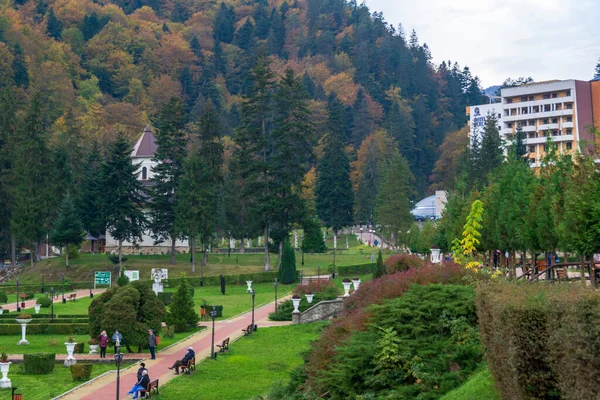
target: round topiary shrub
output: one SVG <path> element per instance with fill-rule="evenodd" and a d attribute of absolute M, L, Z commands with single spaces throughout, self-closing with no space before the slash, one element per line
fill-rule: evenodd
<path fill-rule="evenodd" d="M 49 374 L 53 371 L 55 363 L 55 354 L 41 353 L 37 353 L 33 354 L 23 354 L 23 371 L 25 374 L 36 375 Z"/>
<path fill-rule="evenodd" d="M 36 303 L 41 305 L 42 308 L 48 308 L 50 307 L 52 303 L 52 299 L 49 298 L 44 296 L 42 296 L 37 298 Z"/>
<path fill-rule="evenodd" d="M 0 293 L 0 303 L 6 303 L 8 302 L 8 298 L 6 294 L 7 293 L 1 292 Z"/>
<path fill-rule="evenodd" d="M 71 364 L 70 368 L 72 379 L 75 381 L 86 381 L 90 379 L 91 373 L 93 368 L 93 364 L 89 363 L 83 363 L 81 364 Z"/>

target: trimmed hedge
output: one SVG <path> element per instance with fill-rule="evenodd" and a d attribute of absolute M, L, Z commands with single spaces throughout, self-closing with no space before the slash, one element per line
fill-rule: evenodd
<path fill-rule="evenodd" d="M 80 364 L 71 364 L 70 368 L 72 379 L 75 381 L 86 381 L 90 379 L 91 373 L 93 368 L 93 364 L 89 363 L 82 363 Z"/>
<path fill-rule="evenodd" d="M 74 353 L 79 354 L 84 353 L 85 348 L 85 344 L 83 343 L 76 343 L 74 347 Z"/>
<path fill-rule="evenodd" d="M 41 305 L 42 308 L 47 308 L 51 307 L 52 303 L 52 299 L 51 298 L 42 296 L 37 298 L 36 303 Z"/>
<path fill-rule="evenodd" d="M 224 277 L 226 284 L 245 284 L 245 282 L 250 280 L 254 283 L 273 282 L 275 278 L 278 278 L 278 271 L 272 271 L 270 272 L 266 272 L 249 274 L 229 275 L 224 275 Z M 203 278 L 204 285 L 212 286 L 216 286 L 220 285 L 220 276 L 209 276 Z M 178 287 L 180 278 L 174 278 L 172 279 L 165 279 L 163 281 L 167 287 Z M 200 277 L 186 277 L 186 279 L 191 286 L 199 287 L 201 279 Z M 297 279 L 299 279 L 299 272 L 297 272 Z"/>
<path fill-rule="evenodd" d="M 0 292 L 0 303 L 7 303 L 8 301 L 7 294 L 4 292 Z"/>
<path fill-rule="evenodd" d="M 73 290 L 82 289 L 89 289 L 93 282 L 88 281 L 86 282 L 69 282 L 65 281 L 65 290 L 69 290 L 73 286 Z M 41 283 L 24 284 L 22 282 L 19 287 L 19 293 L 27 292 L 40 293 Z M 10 284 L 0 284 L 0 289 L 7 294 L 16 294 L 16 288 L 15 284 Z M 59 293 L 62 289 L 62 282 L 45 282 L 44 288 L 47 293 L 51 287 L 54 287 Z M 98 285 L 98 287 L 104 287 L 108 285 Z"/>
<path fill-rule="evenodd" d="M 600 330 L 600 292 L 577 284 L 515 284 L 497 283 L 490 285 L 483 285 L 478 288 L 476 302 L 482 341 L 486 348 L 488 365 L 501 398 L 518 400 L 525 399 L 594 399 L 600 396 Z"/>
<path fill-rule="evenodd" d="M 336 266 L 336 273 L 341 276 L 357 275 L 368 274 L 372 274 L 375 269 L 377 263 L 368 263 L 366 264 L 361 264 L 345 266 Z"/>
<path fill-rule="evenodd" d="M 55 354 L 43 353 L 36 353 L 34 354 L 24 354 L 23 365 L 23 373 L 31 375 L 38 375 L 49 374 L 53 371 L 55 363 Z"/>
<path fill-rule="evenodd" d="M 27 325 L 27 334 L 75 334 L 80 335 L 89 333 L 89 323 L 71 323 L 35 324 L 32 323 Z M 21 324 L 0 324 L 0 335 L 13 335 L 21 333 Z"/>

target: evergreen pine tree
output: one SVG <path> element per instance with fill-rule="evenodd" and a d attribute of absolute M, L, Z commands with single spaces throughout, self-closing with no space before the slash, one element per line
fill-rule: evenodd
<path fill-rule="evenodd" d="M 235 36 L 235 40 L 234 43 L 241 49 L 247 52 L 249 52 L 255 43 L 254 32 L 254 26 L 248 17 L 245 22 L 242 26 L 237 32 Z"/>
<path fill-rule="evenodd" d="M 497 120 L 496 115 L 492 114 L 486 117 L 481 142 L 480 166 L 481 176 L 485 179 L 489 173 L 496 169 L 502 162 L 504 158 L 502 142 L 497 125 Z"/>
<path fill-rule="evenodd" d="M 69 256 L 68 245 L 80 245 L 84 238 L 85 234 L 81 220 L 78 215 L 74 202 L 70 195 L 67 194 L 63 199 L 60 208 L 57 220 L 55 221 L 54 228 L 51 232 L 50 237 L 51 241 L 60 246 L 65 246 L 66 262 L 66 266 L 69 267 Z"/>
<path fill-rule="evenodd" d="M 212 71 L 215 75 L 219 73 L 225 75 L 227 71 L 227 64 L 223 56 L 222 49 L 221 45 L 219 41 L 215 41 L 212 58 L 211 59 L 212 67 Z M 215 103 L 217 106 L 219 103 L 215 101 L 215 98 L 209 96 Z"/>
<path fill-rule="evenodd" d="M 119 275 L 122 267 L 122 247 L 124 240 L 134 243 L 142 240 L 142 235 L 147 222 L 144 214 L 139 207 L 142 203 L 142 195 L 143 189 L 141 183 L 138 179 L 138 166 L 133 164 L 131 160 L 132 147 L 123 134 L 119 133 L 116 139 L 109 146 L 107 158 L 102 166 L 105 194 L 104 198 L 107 229 L 111 236 L 118 241 L 119 269 Z"/>
<path fill-rule="evenodd" d="M 358 189 L 356 193 L 356 216 L 359 221 L 369 221 L 372 225 L 374 222 L 376 198 L 380 184 L 381 178 L 381 156 L 380 151 L 375 140 L 365 140 L 361 146 L 361 150 L 366 143 L 366 161 L 360 171 L 360 176 L 358 182 Z"/>
<path fill-rule="evenodd" d="M 229 7 L 222 1 L 220 6 L 215 17 L 214 28 L 213 35 L 216 42 L 231 43 L 233 39 L 235 30 L 235 20 L 236 22 L 235 13 L 233 7 Z"/>
<path fill-rule="evenodd" d="M 374 279 L 379 278 L 387 274 L 387 272 L 385 266 L 383 262 L 382 252 L 383 251 L 379 250 L 377 259 L 376 266 L 373 276 Z"/>
<path fill-rule="evenodd" d="M 18 43 L 15 44 L 13 53 L 14 57 L 12 64 L 14 79 L 16 86 L 20 86 L 27 89 L 29 84 L 29 77 L 28 73 L 27 64 L 21 47 Z"/>
<path fill-rule="evenodd" d="M 190 48 L 192 52 L 196 57 L 198 61 L 197 65 L 198 64 L 201 68 L 202 66 L 203 68 L 205 59 L 201 47 L 200 43 L 197 37 L 198 36 L 193 36 L 191 40 L 190 41 Z"/>
<path fill-rule="evenodd" d="M 47 15 L 47 35 L 57 40 L 60 40 L 62 33 L 62 23 L 58 19 L 54 13 L 53 9 L 51 7 Z"/>
<path fill-rule="evenodd" d="M 166 317 L 167 324 L 174 327 L 176 332 L 185 332 L 195 327 L 200 319 L 199 315 L 195 311 L 193 295 L 193 288 L 191 288 L 185 276 L 182 276 L 177 290 L 172 296 L 172 300 L 169 306 L 169 311 Z"/>
<path fill-rule="evenodd" d="M 183 165 L 186 155 L 186 135 L 184 131 L 186 116 L 183 103 L 179 98 L 174 97 L 162 107 L 157 123 L 156 143 L 157 148 L 152 160 L 157 163 L 152 167 L 153 176 L 150 192 L 151 197 L 150 226 L 155 244 L 170 240 L 170 264 L 175 265 L 175 247 L 176 239 L 180 236 L 175 223 L 175 211 L 178 198 L 178 189 L 179 181 L 183 173 Z"/>
<path fill-rule="evenodd" d="M 105 194 L 105 191 L 101 167 L 103 163 L 103 157 L 97 143 L 93 142 L 90 150 L 83 165 L 84 178 L 82 184 L 78 208 L 84 229 L 96 238 L 100 235 L 104 234 L 106 228 L 105 215 L 106 211 L 103 199 Z M 98 249 L 92 249 L 94 252 Z"/>
<path fill-rule="evenodd" d="M 269 49 L 272 54 L 279 55 L 281 54 L 283 47 L 285 43 L 285 27 L 280 13 L 274 8 L 271 15 L 270 32 L 268 38 Z"/>
<path fill-rule="evenodd" d="M 304 219 L 302 225 L 304 236 L 302 248 L 305 253 L 324 253 L 328 250 L 323 239 L 323 234 L 321 228 L 320 222 L 315 217 L 309 216 Z"/>
<path fill-rule="evenodd" d="M 525 142 L 525 133 L 523 132 L 523 128 L 521 124 L 518 124 L 516 131 L 515 138 L 515 154 L 516 158 L 522 160 L 527 161 L 524 155 L 528 154 L 527 146 Z"/>
<path fill-rule="evenodd" d="M 255 22 L 255 33 L 258 39 L 264 40 L 268 37 L 270 30 L 270 20 L 269 15 L 267 10 L 268 4 L 268 0 L 258 0 L 253 14 L 253 18 Z"/>
<path fill-rule="evenodd" d="M 373 132 L 374 126 L 374 122 L 369 112 L 365 94 L 362 88 L 358 90 L 356 101 L 353 106 L 353 124 L 351 136 L 352 144 L 357 148 L 359 147 L 363 140 Z"/>
<path fill-rule="evenodd" d="M 5 257 L 9 250 L 9 246 L 13 250 L 10 227 L 10 218 L 12 206 L 11 195 L 11 178 L 13 178 L 11 171 L 12 150 L 10 145 L 11 139 L 16 136 L 17 122 L 15 115 L 16 109 L 16 102 L 13 96 L 13 87 L 6 83 L 0 90 L 0 202 L 3 206 L 0 209 L 0 255 Z M 16 262 L 16 256 L 15 252 L 11 251 L 11 261 L 14 266 Z"/>
<path fill-rule="evenodd" d="M 281 263 L 279 271 L 279 281 L 284 284 L 290 284 L 296 282 L 296 263 L 295 254 L 294 250 L 290 244 L 288 236 L 283 239 L 283 249 Z"/>
<path fill-rule="evenodd" d="M 599 78 L 600 78 L 600 58 L 599 58 L 595 68 L 594 75 L 594 79 Z"/>
<path fill-rule="evenodd" d="M 165 33 L 170 33 L 170 30 L 166 22 L 164 23 L 163 23 L 162 27 L 162 31 Z"/>

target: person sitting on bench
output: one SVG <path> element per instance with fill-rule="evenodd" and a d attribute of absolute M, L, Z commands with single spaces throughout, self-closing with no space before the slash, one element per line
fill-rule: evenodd
<path fill-rule="evenodd" d="M 182 359 L 177 361 L 170 367 L 167 369 L 175 369 L 175 375 L 179 375 L 179 368 L 182 366 L 187 366 L 189 361 L 196 356 L 193 348 L 189 347 L 186 353 Z"/>
<path fill-rule="evenodd" d="M 132 388 L 128 394 L 133 394 L 133 399 L 137 399 L 140 391 L 144 390 L 143 391 L 147 390 L 148 385 L 150 381 L 150 379 L 148 375 L 148 371 L 144 368 L 141 373 L 141 377 L 134 387 Z"/>

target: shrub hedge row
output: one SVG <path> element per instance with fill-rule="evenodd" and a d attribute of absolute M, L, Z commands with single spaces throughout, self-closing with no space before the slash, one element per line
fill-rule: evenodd
<path fill-rule="evenodd" d="M 342 276 L 356 275 L 369 274 L 373 272 L 377 263 L 368 263 L 366 264 L 361 264 L 344 266 L 340 266 L 336 267 L 337 273 Z"/>
<path fill-rule="evenodd" d="M 87 334 L 89 331 L 89 323 L 64 323 L 42 324 L 34 324 L 32 323 L 27 325 L 27 334 L 78 334 L 76 335 Z M 0 335 L 13 335 L 21 333 L 21 324 L 0 324 Z"/>
<path fill-rule="evenodd" d="M 54 314 L 55 320 L 60 319 L 89 319 L 89 314 L 59 314 L 61 315 Z M 2 319 L 12 319 L 14 320 L 16 312 L 14 310 L 10 315 L 8 310 L 4 310 L 2 315 L 0 313 L 0 324 L 3 323 Z M 37 319 L 47 319 L 51 318 L 51 314 L 32 314 L 30 318 Z"/>
<path fill-rule="evenodd" d="M 278 278 L 278 271 L 273 271 L 271 272 L 267 272 L 247 274 L 231 275 L 224 275 L 224 277 L 226 284 L 245 284 L 246 281 L 252 281 L 255 283 L 271 282 L 276 278 Z M 213 286 L 220 285 L 220 276 L 209 276 L 203 278 L 204 285 Z M 164 279 L 163 281 L 167 287 L 178 287 L 180 278 Z M 185 278 L 191 286 L 199 287 L 201 279 L 200 277 L 189 277 Z M 299 271 L 297 274 L 297 280 L 299 280 Z"/>
<path fill-rule="evenodd" d="M 37 353 L 33 354 L 24 354 L 23 371 L 25 374 L 36 375 L 49 374 L 53 371 L 55 363 L 55 354 L 43 353 Z"/>
<path fill-rule="evenodd" d="M 86 381 L 90 379 L 91 373 L 93 368 L 93 364 L 89 363 L 83 363 L 81 364 L 74 364 L 70 366 L 71 376 L 74 381 Z"/>
<path fill-rule="evenodd" d="M 559 284 L 550 286 L 545 284 L 517 284 L 497 283 L 492 285 L 483 285 L 478 288 L 476 302 L 482 341 L 486 348 L 488 364 L 501 398 L 518 400 L 523 399 L 595 399 L 600 397 L 600 296 L 597 291 L 575 284 Z"/>
<path fill-rule="evenodd" d="M 19 290 L 20 293 L 26 292 L 36 293 L 40 293 L 41 283 L 28 284 L 24 284 L 20 283 Z M 72 286 L 74 290 L 80 289 L 89 289 L 91 282 L 87 281 L 88 282 L 65 282 L 65 290 L 69 290 Z M 0 291 L 9 294 L 16 294 L 16 288 L 15 284 L 0 284 Z M 46 282 L 44 286 L 45 292 L 49 292 L 51 287 L 53 287 L 58 291 L 62 291 L 62 282 Z M 100 287 L 105 287 L 103 286 L 97 286 Z"/>

